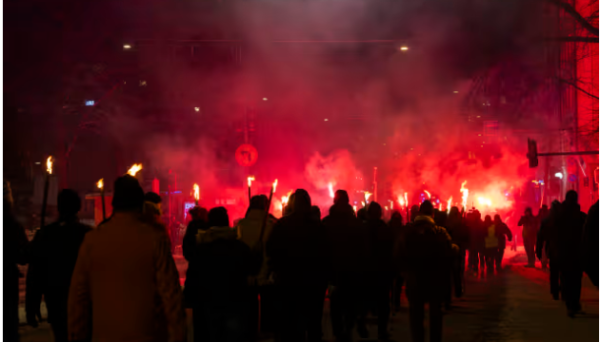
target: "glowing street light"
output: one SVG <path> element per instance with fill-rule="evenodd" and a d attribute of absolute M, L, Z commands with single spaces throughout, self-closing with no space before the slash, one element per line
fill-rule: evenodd
<path fill-rule="evenodd" d="M 401 46 L 400 49 L 402 51 L 407 51 L 410 49 L 406 46 Z"/>
<path fill-rule="evenodd" d="M 128 50 L 131 49 L 132 46 L 129 44 L 124 44 L 123 47 L 124 50 Z"/>
<path fill-rule="evenodd" d="M 561 172 L 557 172 L 556 174 L 555 172 L 555 177 L 560 178 L 558 179 L 563 179 L 563 174 Z"/>
<path fill-rule="evenodd" d="M 200 107 L 194 107 L 194 111 L 196 112 L 200 112 Z"/>

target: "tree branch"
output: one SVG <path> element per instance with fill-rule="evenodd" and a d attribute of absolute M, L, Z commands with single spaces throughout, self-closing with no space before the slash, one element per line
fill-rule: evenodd
<path fill-rule="evenodd" d="M 570 4 L 566 2 L 558 0 L 547 0 L 551 3 L 554 4 L 560 8 L 562 8 L 565 12 L 569 14 L 584 28 L 589 32 L 595 36 L 599 36 L 599 28 L 594 26 L 589 22 Z"/>
<path fill-rule="evenodd" d="M 596 99 L 600 99 L 598 96 L 592 94 L 576 85 L 575 83 L 559 78 L 558 81 L 562 83 L 564 83 L 571 86 L 587 95 Z"/>

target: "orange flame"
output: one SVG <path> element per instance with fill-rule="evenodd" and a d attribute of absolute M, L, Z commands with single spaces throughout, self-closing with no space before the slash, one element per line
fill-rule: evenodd
<path fill-rule="evenodd" d="M 331 198 L 335 198 L 333 197 L 335 196 L 332 183 L 329 183 L 328 186 L 329 190 L 329 194 Z"/>
<path fill-rule="evenodd" d="M 404 199 L 407 207 L 409 204 L 407 197 L 407 192 L 404 193 Z"/>
<path fill-rule="evenodd" d="M 468 200 L 469 190 L 463 187 L 466 185 L 467 181 L 466 180 L 461 184 L 461 188 L 460 191 L 462 194 L 462 207 L 466 209 Z"/>
<path fill-rule="evenodd" d="M 447 206 L 447 212 L 450 213 L 451 208 L 452 204 L 452 200 L 453 198 L 452 195 L 448 201 Z"/>
<path fill-rule="evenodd" d="M 439 203 L 439 211 L 443 211 L 443 206 L 442 208 L 443 204 L 441 203 Z"/>
<path fill-rule="evenodd" d="M 255 179 L 255 177 L 253 176 L 248 176 L 247 179 L 248 187 L 251 187 L 252 185 L 252 181 L 256 180 Z"/>
<path fill-rule="evenodd" d="M 392 211 L 394 208 L 394 201 L 392 200 L 390 200 L 390 207 Z"/>
<path fill-rule="evenodd" d="M 138 171 L 139 172 L 142 168 L 142 164 L 134 164 L 128 171 L 127 173 L 132 176 L 135 177 Z"/>
<path fill-rule="evenodd" d="M 103 189 L 103 179 L 100 179 L 97 183 L 97 187 L 100 189 Z"/>
<path fill-rule="evenodd" d="M 388 206 L 386 206 L 384 207 L 387 212 L 389 210 Z"/>
<path fill-rule="evenodd" d="M 365 194 L 365 202 L 368 202 L 370 197 L 372 194 L 370 192 L 366 191 L 365 190 L 364 196 Z"/>
<path fill-rule="evenodd" d="M 398 199 L 400 206 L 403 206 L 401 207 L 405 206 L 405 201 L 403 197 L 402 196 L 398 196 Z"/>
<path fill-rule="evenodd" d="M 425 192 L 430 200 L 431 198 L 431 194 L 426 190 L 424 190 L 424 194 Z"/>
<path fill-rule="evenodd" d="M 287 205 L 289 198 L 288 196 L 282 196 L 281 201 L 282 205 Z"/>
<path fill-rule="evenodd" d="M 492 205 L 492 203 L 490 199 L 483 197 L 478 197 L 478 200 L 479 204 L 489 206 L 487 207 L 491 207 Z"/>
<path fill-rule="evenodd" d="M 354 211 L 356 214 L 357 210 L 357 207 L 355 206 L 353 206 Z"/>
<path fill-rule="evenodd" d="M 194 193 L 194 197 L 196 201 L 199 201 L 200 197 L 200 188 L 198 184 L 194 184 L 193 187 Z"/>
<path fill-rule="evenodd" d="M 364 208 L 366 206 L 365 201 L 362 201 L 361 203 Z"/>
<path fill-rule="evenodd" d="M 273 183 L 273 193 L 277 192 L 276 191 L 277 186 L 278 182 L 277 178 Z"/>
<path fill-rule="evenodd" d="M 47 170 L 48 174 L 52 174 L 53 158 L 54 157 L 50 156 L 47 159 Z"/>

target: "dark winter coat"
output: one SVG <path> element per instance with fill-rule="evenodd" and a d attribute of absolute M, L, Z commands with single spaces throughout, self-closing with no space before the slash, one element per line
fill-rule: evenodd
<path fill-rule="evenodd" d="M 195 219 L 190 221 L 187 227 L 182 243 L 182 251 L 185 259 L 189 262 L 193 257 L 193 253 L 195 252 L 197 243 L 197 236 L 200 231 L 204 231 L 208 229 L 208 224 L 204 220 L 200 219 Z"/>
<path fill-rule="evenodd" d="M 495 227 L 495 234 L 498 239 L 498 249 L 503 250 L 506 248 L 506 240 L 508 237 L 508 241 L 512 241 L 513 236 L 511 231 L 508 227 L 504 222 L 496 222 L 494 223 Z"/>
<path fill-rule="evenodd" d="M 331 267 L 329 278 L 335 286 L 363 281 L 368 267 L 368 256 L 370 255 L 367 230 L 360 220 L 356 217 L 353 208 L 348 204 L 344 205 L 343 204 L 331 206 L 328 216 L 323 219 L 323 223 L 331 249 L 330 253 L 331 257 Z"/>
<path fill-rule="evenodd" d="M 373 278 L 378 282 L 382 282 L 391 281 L 394 275 L 393 264 L 393 260 L 394 236 L 392 231 L 388 225 L 383 221 L 379 219 L 375 220 L 369 218 L 366 223 L 368 234 L 369 244 L 370 242 L 369 272 Z"/>
<path fill-rule="evenodd" d="M 586 220 L 586 214 L 581 212 L 579 204 L 565 201 L 561 206 L 557 222 L 557 238 L 557 250 L 560 263 L 566 267 L 581 267 L 581 241 L 582 241 L 584 225 Z"/>
<path fill-rule="evenodd" d="M 312 219 L 309 212 L 305 213 L 294 212 L 280 219 L 275 225 L 266 246 L 266 250 L 271 269 L 274 275 L 275 284 L 300 287 L 309 286 L 321 286 L 326 282 L 328 272 L 330 268 L 330 248 L 325 229 L 320 221 Z"/>
<path fill-rule="evenodd" d="M 403 248 L 406 265 L 407 295 L 409 299 L 414 298 L 422 300 L 442 300 L 445 295 L 450 275 L 450 264 L 449 260 L 458 248 L 457 246 L 452 244 L 450 236 L 444 228 L 435 225 L 433 218 L 426 216 L 417 216 L 413 224 L 407 226 L 406 240 Z"/>
<path fill-rule="evenodd" d="M 49 323 L 53 323 L 55 319 L 65 321 L 56 323 L 66 325 L 67 303 L 72 274 L 76 263 L 80 247 L 86 234 L 93 228 L 79 222 L 77 218 L 72 218 L 57 222 L 44 227 L 37 232 L 32 242 L 30 263 L 27 276 L 26 303 L 27 314 L 32 317 L 39 311 L 42 294 L 47 305 Z"/>
<path fill-rule="evenodd" d="M 590 209 L 588 213 L 587 220 L 584 227 L 583 248 L 584 271 L 588 274 L 588 276 L 594 285 L 598 287 L 598 278 L 599 262 L 598 258 L 599 252 L 599 202 L 597 201 Z"/>

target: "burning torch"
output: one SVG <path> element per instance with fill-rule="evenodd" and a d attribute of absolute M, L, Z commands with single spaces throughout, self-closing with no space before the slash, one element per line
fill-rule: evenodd
<path fill-rule="evenodd" d="M 407 192 L 404 193 L 404 198 L 406 206 L 406 221 L 407 223 L 410 222 L 409 217 L 409 204 L 407 194 Z"/>
<path fill-rule="evenodd" d="M 200 188 L 198 184 L 194 184 L 193 187 L 195 203 L 196 207 L 197 206 L 199 205 L 200 195 Z"/>
<path fill-rule="evenodd" d="M 248 176 L 247 178 L 248 194 L 249 204 L 251 200 L 251 191 L 252 181 L 256 180 L 254 176 Z"/>
<path fill-rule="evenodd" d="M 462 194 L 462 200 L 463 212 L 466 212 L 467 203 L 468 199 L 469 190 L 464 187 L 466 185 L 467 181 L 465 180 L 461 185 L 460 191 Z"/>
<path fill-rule="evenodd" d="M 127 173 L 133 177 L 135 177 L 137 173 L 141 170 L 142 170 L 142 164 L 134 164 L 128 171 Z"/>
<path fill-rule="evenodd" d="M 45 178 L 44 189 L 42 205 L 40 223 L 40 228 L 44 227 L 45 216 L 46 212 L 47 200 L 49 187 L 49 183 L 50 175 L 52 174 L 52 170 L 53 160 L 52 156 L 47 157 L 47 164 L 46 162 L 47 168 L 47 173 Z"/>
<path fill-rule="evenodd" d="M 330 183 L 328 184 L 329 194 L 332 199 L 335 197 L 335 193 L 334 192 L 332 183 Z"/>
<path fill-rule="evenodd" d="M 102 210 L 102 215 L 103 221 L 106 220 L 105 198 L 104 191 L 104 184 L 103 179 L 101 179 L 97 182 L 97 186 L 99 190 L 100 189 L 101 200 Z"/>

